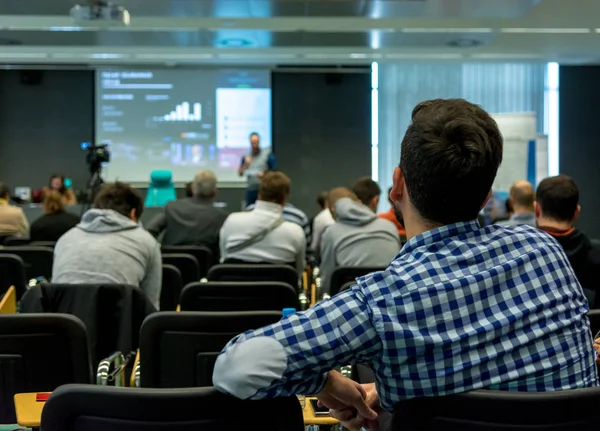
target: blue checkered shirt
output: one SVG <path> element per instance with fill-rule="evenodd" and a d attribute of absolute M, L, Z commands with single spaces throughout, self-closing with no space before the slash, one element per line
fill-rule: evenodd
<path fill-rule="evenodd" d="M 483 388 L 512 391 L 550 391 L 597 386 L 598 380 L 585 296 L 559 244 L 547 234 L 527 226 L 480 228 L 476 221 L 450 225 L 428 231 L 410 240 L 386 270 L 360 277 L 352 288 L 316 305 L 308 310 L 283 319 L 278 323 L 240 335 L 228 344 L 221 355 L 227 355 L 231 347 L 262 336 L 277 340 L 288 358 L 279 371 L 274 366 L 275 377 L 266 378 L 249 398 L 260 398 L 318 392 L 324 385 L 328 371 L 336 367 L 353 363 L 367 364 L 374 370 L 382 408 L 392 410 L 395 402 L 414 397 L 437 396 Z M 240 367 L 234 378 L 243 380 L 245 368 L 252 368 L 255 377 L 270 359 L 255 351 L 227 363 L 230 368 Z M 257 359 L 251 366 L 248 358 Z"/>

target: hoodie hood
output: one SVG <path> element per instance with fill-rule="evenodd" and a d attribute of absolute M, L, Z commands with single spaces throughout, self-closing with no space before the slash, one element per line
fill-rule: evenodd
<path fill-rule="evenodd" d="M 334 207 L 337 221 L 344 224 L 355 226 L 363 226 L 370 223 L 378 217 L 370 208 L 363 204 L 355 201 L 349 198 L 341 198 L 336 202 Z"/>
<path fill-rule="evenodd" d="M 87 232 L 96 233 L 105 233 L 118 232 L 137 228 L 138 224 L 130 219 L 113 210 L 101 209 L 89 209 L 82 217 L 81 222 L 76 226 L 80 229 Z"/>

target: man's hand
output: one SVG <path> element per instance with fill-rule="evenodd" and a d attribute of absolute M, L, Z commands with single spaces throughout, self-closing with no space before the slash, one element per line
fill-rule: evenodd
<path fill-rule="evenodd" d="M 251 156 L 246 156 L 244 160 L 244 163 L 246 166 L 253 162 L 253 157 Z"/>
<path fill-rule="evenodd" d="M 330 415 L 334 418 L 339 420 L 344 427 L 350 430 L 358 430 L 364 427 L 367 430 L 378 430 L 378 419 L 368 419 L 359 414 L 355 408 L 349 407 L 345 408 L 337 409 L 330 409 Z M 377 392 L 375 383 L 361 385 L 366 394 L 365 402 L 368 406 L 376 411 L 381 412 L 382 410 L 379 403 L 379 398 Z"/>
<path fill-rule="evenodd" d="M 262 178 L 264 174 L 264 172 L 262 171 L 258 171 L 257 173 L 257 177 L 260 178 Z"/>
<path fill-rule="evenodd" d="M 351 419 L 350 414 L 354 415 L 355 420 L 370 426 L 374 420 L 376 424 L 377 413 L 370 406 L 367 402 L 367 396 L 373 397 L 373 394 L 368 394 L 363 386 L 345 377 L 337 371 L 330 371 L 327 382 L 322 391 L 317 394 L 320 403 L 330 409 L 330 414 L 344 423 L 347 421 L 340 419 L 343 415 L 344 418 L 348 417 L 348 423 L 354 424 L 354 421 L 350 422 Z M 376 401 L 378 405 L 378 396 Z M 377 396 L 376 389 L 375 396 Z"/>

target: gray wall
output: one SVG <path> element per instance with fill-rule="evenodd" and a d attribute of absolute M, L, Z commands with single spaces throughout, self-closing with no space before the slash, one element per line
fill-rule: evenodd
<path fill-rule="evenodd" d="M 357 177 L 371 175 L 370 133 L 371 129 L 370 74 L 339 74 L 337 80 L 328 80 L 325 73 L 275 73 L 272 78 L 273 94 L 273 129 L 274 149 L 278 162 L 278 167 L 289 175 L 292 180 L 292 188 L 290 202 L 305 210 L 310 218 L 317 212 L 316 197 L 320 191 L 340 186 L 349 186 Z"/>
<path fill-rule="evenodd" d="M 370 174 L 370 74 L 343 74 L 340 80 L 327 80 L 325 73 L 273 73 L 273 128 L 274 146 L 279 168 L 289 174 L 293 181 L 291 201 L 312 216 L 316 211 L 315 198 L 319 191 L 342 185 L 348 185 L 357 177 Z M 6 181 L 11 186 L 28 186 L 39 189 L 46 184 L 52 172 L 61 172 L 72 178 L 75 190 L 84 188 L 88 178 L 85 154 L 79 147 L 80 142 L 94 139 L 94 73 L 90 71 L 45 71 L 40 85 L 21 85 L 19 70 L 0 71 L 0 181 Z M 244 196 L 243 189 L 219 189 L 217 200 L 227 202 L 230 210 L 237 210 Z"/>
<path fill-rule="evenodd" d="M 597 220 L 600 213 L 600 149 L 598 121 L 598 108 L 600 104 L 600 66 L 560 66 L 560 97 L 559 108 L 560 172 L 569 175 L 577 182 L 580 192 L 581 215 L 577 226 L 591 237 L 600 239 L 600 225 Z"/>

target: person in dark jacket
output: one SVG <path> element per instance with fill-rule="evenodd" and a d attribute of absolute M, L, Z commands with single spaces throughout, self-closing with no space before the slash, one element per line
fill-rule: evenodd
<path fill-rule="evenodd" d="M 561 245 L 588 299 L 591 309 L 600 305 L 600 301 L 596 301 L 597 291 L 600 286 L 600 281 L 597 276 L 600 272 L 600 248 L 596 245 L 582 232 L 575 228 L 574 224 L 580 215 L 581 208 L 579 204 L 579 193 L 577 185 L 569 176 L 561 175 L 544 179 L 539 185 L 536 194 L 535 211 L 538 228 L 553 236 Z"/>
<path fill-rule="evenodd" d="M 205 246 L 211 249 L 216 259 L 219 255 L 219 231 L 228 215 L 226 211 L 213 205 L 213 200 L 217 191 L 217 178 L 211 170 L 204 170 L 197 173 L 192 184 L 193 197 L 186 198 L 168 202 L 163 213 L 158 215 L 146 225 L 147 230 L 156 237 L 164 231 L 162 245 L 196 245 Z"/>
<path fill-rule="evenodd" d="M 43 209 L 45 214 L 33 222 L 30 228 L 30 237 L 32 241 L 57 241 L 61 236 L 79 223 L 80 219 L 77 215 L 72 214 L 65 211 L 65 204 L 63 196 L 58 191 L 50 190 L 44 196 Z"/>

